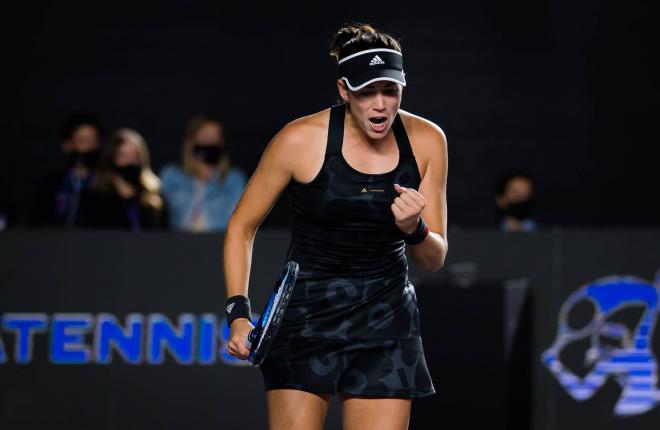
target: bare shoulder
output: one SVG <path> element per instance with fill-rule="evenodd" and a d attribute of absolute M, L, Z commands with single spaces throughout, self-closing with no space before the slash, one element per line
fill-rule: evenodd
<path fill-rule="evenodd" d="M 321 168 L 324 158 L 327 135 L 329 115 L 329 109 L 297 119 L 284 126 L 270 142 L 262 157 L 266 170 L 270 168 L 283 171 L 299 182 L 309 182 Z"/>
<path fill-rule="evenodd" d="M 429 166 L 440 166 L 440 169 L 433 169 L 439 172 L 446 171 L 447 161 L 447 141 L 444 133 L 438 125 L 424 118 L 404 111 L 400 111 L 402 120 L 410 141 L 411 146 L 416 159 L 421 177 L 424 178 Z"/>
<path fill-rule="evenodd" d="M 327 134 L 329 114 L 329 109 L 296 119 L 292 121 L 283 127 L 272 140 L 271 145 L 277 150 L 293 151 L 297 154 L 309 150 L 310 146 L 314 146 L 316 142 L 324 142 L 323 137 Z"/>
<path fill-rule="evenodd" d="M 444 132 L 438 125 L 431 121 L 421 117 L 402 110 L 400 110 L 400 114 L 413 148 L 414 154 L 427 155 L 434 153 L 446 151 L 447 140 Z"/>

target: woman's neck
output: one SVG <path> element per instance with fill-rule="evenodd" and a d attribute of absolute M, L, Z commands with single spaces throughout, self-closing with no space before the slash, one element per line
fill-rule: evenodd
<path fill-rule="evenodd" d="M 209 182 L 211 179 L 213 175 L 213 167 L 207 165 L 203 163 L 200 163 L 197 167 L 195 176 L 199 181 L 204 182 Z"/>

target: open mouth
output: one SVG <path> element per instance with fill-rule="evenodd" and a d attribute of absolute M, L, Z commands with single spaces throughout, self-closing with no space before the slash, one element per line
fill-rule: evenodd
<path fill-rule="evenodd" d="M 375 132 L 382 132 L 386 129 L 387 123 L 387 117 L 383 116 L 378 116 L 380 117 L 373 117 L 369 118 L 369 121 L 372 128 Z"/>

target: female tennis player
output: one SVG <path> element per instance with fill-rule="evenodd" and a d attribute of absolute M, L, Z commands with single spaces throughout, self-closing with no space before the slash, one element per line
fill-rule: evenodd
<path fill-rule="evenodd" d="M 258 227 L 283 191 L 291 193 L 292 238 L 286 259 L 299 263 L 298 277 L 280 328 L 261 367 L 267 393 L 269 423 L 272 430 L 322 429 L 330 397 L 337 393 L 342 405 L 343 428 L 349 430 L 366 429 L 399 430 L 408 428 L 412 399 L 435 393 L 423 352 L 415 291 L 407 276 L 406 244 L 415 263 L 429 272 L 442 267 L 447 251 L 446 226 L 446 196 L 447 158 L 446 138 L 440 128 L 431 122 L 400 109 L 405 78 L 401 45 L 391 36 L 364 24 L 346 26 L 337 32 L 330 52 L 339 65 L 337 85 L 343 104 L 294 121 L 284 127 L 268 145 L 229 222 L 224 247 L 224 265 L 231 332 L 228 349 L 231 355 L 244 359 L 249 355 L 244 340 L 251 330 L 248 285 L 253 240 Z"/>

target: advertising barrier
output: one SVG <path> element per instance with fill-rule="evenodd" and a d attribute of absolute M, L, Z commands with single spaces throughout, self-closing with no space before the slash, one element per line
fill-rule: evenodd
<path fill-rule="evenodd" d="M 228 331 L 223 317 L 224 291 L 221 262 L 222 236 L 151 233 L 14 231 L 0 236 L 0 429 L 62 428 L 75 429 L 172 429 L 267 428 L 265 396 L 260 371 L 226 354 Z M 450 250 L 444 269 L 432 274 L 419 271 L 411 261 L 410 278 L 417 291 L 427 363 L 438 394 L 414 403 L 410 428 L 426 430 L 450 425 L 448 418 L 463 415 L 465 424 L 478 415 L 490 419 L 491 428 L 550 430 L 607 429 L 657 429 L 660 417 L 657 357 L 660 349 L 657 325 L 660 258 L 660 230 L 551 231 L 508 235 L 493 231 L 463 230 L 449 233 Z M 257 234 L 249 291 L 254 310 L 261 309 L 283 264 L 289 237 L 287 231 L 265 230 Z M 332 402 L 326 428 L 341 428 L 337 401 Z M 526 286 L 513 288 L 510 282 L 524 279 Z"/>

